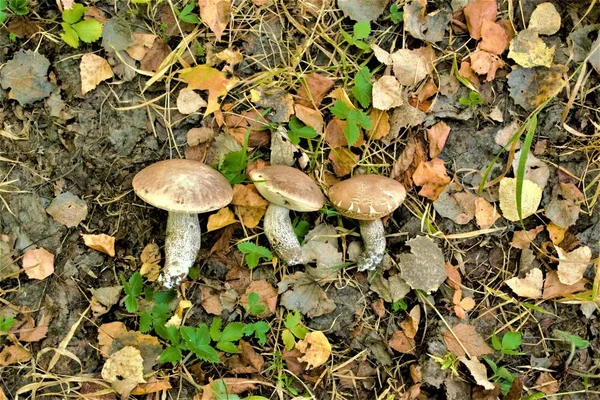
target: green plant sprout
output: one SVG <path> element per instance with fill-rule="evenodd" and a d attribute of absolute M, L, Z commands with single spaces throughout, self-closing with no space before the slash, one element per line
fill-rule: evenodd
<path fill-rule="evenodd" d="M 404 14 L 401 10 L 400 12 L 399 6 L 395 3 L 394 3 L 389 7 L 390 17 L 392 23 L 397 24 L 404 20 Z"/>
<path fill-rule="evenodd" d="M 498 383 L 500 387 L 502 394 L 506 395 L 510 391 L 513 382 L 515 378 L 514 374 L 513 374 L 504 367 L 500 367 L 492 360 L 484 356 L 483 358 L 493 371 L 493 375 L 488 380 Z"/>
<path fill-rule="evenodd" d="M 191 13 L 195 7 L 195 3 L 192 2 L 184 6 L 184 7 L 181 11 L 176 8 L 174 8 L 176 14 L 180 21 L 187 23 L 194 24 L 200 24 L 201 22 L 197 15 Z"/>
<path fill-rule="evenodd" d="M 15 15 L 26 15 L 29 13 L 28 0 L 10 0 L 7 6 L 7 0 L 0 0 L 0 23 L 4 23 L 7 19 L 9 15 L 9 13 Z"/>
<path fill-rule="evenodd" d="M 350 109 L 348 105 L 339 99 L 334 104 L 330 109 L 335 116 L 347 122 L 344 130 L 344 134 L 350 146 L 354 145 L 360 136 L 359 126 L 365 129 L 372 129 L 372 122 L 369 116 L 364 111 L 356 109 Z"/>
<path fill-rule="evenodd" d="M 268 260 L 272 260 L 273 256 L 270 250 L 265 247 L 257 245 L 251 242 L 241 242 L 243 243 L 238 243 L 237 247 L 240 252 L 244 254 L 244 258 L 246 263 L 250 269 L 254 269 L 258 264 L 261 258 Z"/>
<path fill-rule="evenodd" d="M 474 107 L 482 104 L 486 101 L 480 96 L 480 94 L 474 91 L 471 91 L 468 96 L 469 97 L 460 97 L 459 100 L 460 103 L 469 107 Z"/>
<path fill-rule="evenodd" d="M 139 271 L 131 276 L 127 282 L 123 275 L 120 275 L 120 279 L 122 283 L 125 294 L 126 292 L 125 302 L 125 306 L 128 312 L 133 313 L 137 312 L 138 308 L 138 303 L 137 298 L 142 294 L 143 288 L 143 280 L 141 275 Z"/>
<path fill-rule="evenodd" d="M 565 363 L 565 366 L 568 367 L 572 361 L 574 357 L 576 350 L 580 349 L 584 349 L 589 348 L 590 342 L 581 338 L 580 336 L 572 334 L 568 332 L 559 330 L 554 330 L 555 334 L 565 341 L 569 343 L 571 348 L 569 356 Z"/>
<path fill-rule="evenodd" d="M 308 332 L 308 328 L 301 323 L 301 315 L 298 311 L 294 311 L 287 314 L 284 322 L 285 328 L 282 333 L 282 338 L 285 348 L 289 351 L 294 347 L 296 343 L 296 339 L 304 339 Z"/>
<path fill-rule="evenodd" d="M 352 92 L 357 101 L 360 103 L 361 107 L 365 109 L 369 107 L 372 101 L 372 85 L 370 81 L 372 76 L 371 72 L 367 66 L 363 66 L 360 71 L 356 74 L 354 82 L 354 87 L 352 88 Z"/>
<path fill-rule="evenodd" d="M 292 223 L 294 231 L 295 234 L 300 242 L 303 242 L 304 238 L 307 234 L 309 231 L 309 227 L 310 225 L 308 221 L 300 219 L 299 217 L 295 217 Z"/>
<path fill-rule="evenodd" d="M 492 343 L 494 349 L 501 352 L 501 358 L 507 355 L 517 355 L 524 354 L 516 351 L 521 345 L 522 341 L 522 334 L 519 332 L 508 332 L 502 336 L 502 340 L 499 339 L 495 333 L 492 336 Z"/>
<path fill-rule="evenodd" d="M 97 41 L 102 35 L 103 25 L 95 19 L 81 20 L 85 12 L 89 8 L 77 3 L 73 3 L 72 9 L 64 10 L 62 14 L 63 21 L 61 25 L 64 31 L 60 35 L 61 38 L 65 43 L 74 48 L 78 48 L 80 40 L 86 43 L 91 43 Z"/>
<path fill-rule="evenodd" d="M 300 138 L 310 139 L 314 138 L 318 135 L 316 131 L 311 127 L 305 125 L 296 117 L 293 115 L 288 124 L 288 136 L 292 144 L 297 145 L 300 143 Z"/>
<path fill-rule="evenodd" d="M 260 303 L 260 298 L 259 294 L 255 292 L 251 292 L 248 296 L 248 312 L 253 315 L 259 315 L 265 311 L 266 310 L 266 306 Z"/>
<path fill-rule="evenodd" d="M 366 21 L 356 22 L 353 28 L 353 34 L 351 35 L 343 30 L 341 31 L 345 41 L 352 45 L 357 47 L 362 50 L 370 50 L 370 45 L 362 40 L 365 39 L 370 35 L 371 31 L 370 23 Z"/>

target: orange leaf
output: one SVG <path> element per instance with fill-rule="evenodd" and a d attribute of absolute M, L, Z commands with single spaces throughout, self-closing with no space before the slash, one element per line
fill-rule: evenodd
<path fill-rule="evenodd" d="M 48 251 L 42 248 L 38 249 L 25 251 L 22 262 L 24 271 L 30 279 L 35 279 L 42 280 L 51 275 L 54 271 L 54 255 Z"/>
<path fill-rule="evenodd" d="M 228 92 L 236 83 L 235 79 L 227 79 L 224 73 L 205 64 L 199 65 L 192 68 L 183 70 L 180 74 L 181 78 L 188 83 L 188 89 L 195 90 L 208 90 L 208 104 L 204 115 L 208 115 L 220 109 L 218 101 L 219 97 L 225 96 Z"/>
<path fill-rule="evenodd" d="M 335 174 L 339 177 L 342 177 L 350 174 L 359 161 L 359 156 L 353 153 L 348 147 L 344 147 L 330 149 L 329 158 L 332 162 Z"/>
<path fill-rule="evenodd" d="M 26 349 L 22 346 L 17 344 L 18 345 L 14 345 L 6 346 L 0 353 L 0 366 L 5 366 L 21 362 L 25 362 L 31 360 L 31 353 Z"/>
<path fill-rule="evenodd" d="M 221 40 L 222 34 L 229 22 L 231 5 L 229 0 L 199 0 L 200 17 L 204 23 L 205 22 L 215 35 L 217 40 Z"/>
<path fill-rule="evenodd" d="M 388 343 L 391 348 L 401 353 L 410 354 L 414 354 L 415 350 L 415 343 L 414 339 L 409 338 L 403 331 L 396 331 Z"/>
<path fill-rule="evenodd" d="M 460 357 L 464 357 L 466 355 L 465 350 L 466 349 L 471 357 L 478 357 L 487 354 L 493 353 L 493 351 L 486 343 L 482 336 L 478 333 L 473 325 L 465 324 L 458 324 L 452 328 L 454 336 L 451 331 L 446 331 L 443 335 L 443 339 L 449 351 Z"/>
<path fill-rule="evenodd" d="M 450 132 L 450 127 L 446 123 L 442 121 L 437 123 L 427 130 L 427 136 L 429 143 L 429 154 L 431 158 L 436 158 L 441 152 L 445 144 Z"/>
<path fill-rule="evenodd" d="M 447 174 L 445 164 L 440 158 L 436 158 L 429 161 L 421 161 L 414 173 L 412 177 L 415 184 L 422 187 L 418 194 L 432 200 L 436 200 L 443 191 L 445 187 L 449 184 L 451 180 Z"/>
<path fill-rule="evenodd" d="M 113 257 L 115 256 L 115 251 L 114 247 L 115 243 L 115 237 L 104 234 L 92 235 L 82 234 L 85 244 L 89 247 L 93 249 L 101 252 Z"/>
<path fill-rule="evenodd" d="M 112 77 L 113 73 L 107 61 L 101 57 L 91 53 L 87 53 L 82 56 L 80 64 L 80 71 L 82 94 L 84 95 L 95 88 L 99 83 Z"/>
<path fill-rule="evenodd" d="M 153 393 L 167 390 L 172 388 L 172 387 L 168 380 L 156 380 L 156 378 L 150 378 L 154 381 L 150 381 L 147 383 L 138 384 L 138 385 L 131 393 L 131 395 L 141 395 Z"/>
<path fill-rule="evenodd" d="M 465 7 L 463 11 L 467 22 L 467 26 L 471 37 L 478 40 L 482 37 L 482 29 L 484 21 L 495 21 L 497 12 L 497 7 L 496 0 L 478 0 Z"/>
<path fill-rule="evenodd" d="M 228 207 L 224 207 L 216 213 L 209 216 L 207 226 L 207 232 L 217 230 L 226 226 L 237 222 L 234 214 Z"/>

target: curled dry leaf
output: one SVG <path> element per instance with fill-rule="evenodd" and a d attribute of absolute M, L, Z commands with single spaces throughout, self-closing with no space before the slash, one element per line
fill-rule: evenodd
<path fill-rule="evenodd" d="M 580 247 L 570 252 L 565 252 L 562 248 L 555 246 L 559 258 L 558 275 L 560 282 L 566 285 L 571 285 L 575 284 L 582 279 L 587 268 L 591 261 L 592 254 L 591 249 L 587 246 Z"/>
<path fill-rule="evenodd" d="M 482 336 L 477 331 L 473 325 L 462 323 L 451 328 L 455 335 L 449 330 L 443 334 L 443 339 L 448 350 L 459 357 L 465 357 L 467 352 L 472 357 L 478 357 L 484 355 L 493 353 L 493 349 L 488 346 Z"/>
<path fill-rule="evenodd" d="M 397 107 L 403 104 L 401 85 L 395 76 L 385 75 L 378 79 L 373 85 L 373 90 L 372 94 L 373 100 L 373 107 L 379 110 L 388 110 L 392 108 Z"/>
<path fill-rule="evenodd" d="M 104 234 L 91 235 L 85 234 L 81 234 L 82 238 L 84 239 L 84 243 L 89 247 L 95 250 L 106 254 L 112 257 L 116 256 L 115 255 L 115 237 Z"/>
<path fill-rule="evenodd" d="M 226 226 L 237 222 L 234 213 L 230 209 L 230 208 L 226 206 L 218 211 L 218 212 L 209 216 L 207 224 L 207 232 L 208 232 L 220 229 Z"/>
<path fill-rule="evenodd" d="M 446 168 L 443 161 L 438 158 L 436 158 L 429 161 L 422 161 L 417 167 L 412 177 L 413 181 L 417 186 L 421 186 L 421 189 L 418 194 L 432 200 L 436 200 L 443 191 L 445 187 L 449 184 L 451 180 L 446 171 Z"/>
<path fill-rule="evenodd" d="M 516 295 L 523 297 L 535 299 L 542 297 L 543 277 L 543 272 L 538 268 L 534 268 L 526 274 L 525 278 L 514 277 L 504 282 L 513 290 Z"/>
<path fill-rule="evenodd" d="M 122 286 L 111 286 L 109 287 L 104 287 L 96 289 L 91 289 L 92 297 L 90 301 L 90 304 L 92 311 L 96 317 L 106 314 L 112 306 L 116 304 L 119 300 L 122 289 Z"/>
<path fill-rule="evenodd" d="M 551 222 L 546 226 L 547 230 L 550 238 L 553 244 L 556 245 L 560 244 L 564 239 L 567 229 L 557 225 L 555 223 Z"/>
<path fill-rule="evenodd" d="M 305 355 L 297 359 L 299 361 L 308 363 L 308 369 L 316 368 L 326 363 L 331 354 L 331 346 L 326 336 L 320 331 L 308 332 L 304 339 L 299 341 L 296 345 L 295 348 Z"/>
<path fill-rule="evenodd" d="M 412 308 L 408 315 L 406 319 L 399 324 L 408 338 L 414 339 L 417 333 L 419 324 L 421 317 L 421 310 L 419 305 Z"/>
<path fill-rule="evenodd" d="M 42 248 L 38 249 L 33 249 L 25 251 L 22 262 L 24 271 L 30 279 L 35 279 L 42 280 L 54 273 L 54 255 L 48 251 Z"/>
<path fill-rule="evenodd" d="M 517 182 L 517 178 L 503 178 L 500 182 L 499 194 L 500 200 L 500 208 L 504 217 L 511 221 L 519 221 L 519 217 L 517 209 L 517 197 L 516 192 Z M 522 187 L 521 206 L 521 213 L 523 220 L 536 212 L 542 197 L 542 190 L 537 184 L 524 178 Z"/>
<path fill-rule="evenodd" d="M 487 376 L 487 371 L 486 366 L 482 363 L 476 358 L 470 360 L 465 357 L 459 357 L 459 359 L 468 369 L 475 380 L 477 384 L 481 386 L 487 390 L 493 390 L 496 386 L 491 382 L 490 382 Z"/>
<path fill-rule="evenodd" d="M 198 146 L 198 145 L 209 141 L 213 139 L 215 135 L 215 133 L 213 129 L 206 127 L 202 127 L 198 128 L 191 128 L 187 133 L 187 138 L 186 136 L 188 146 Z"/>
<path fill-rule="evenodd" d="M 143 383 L 138 385 L 131 393 L 131 395 L 143 395 L 164 391 L 173 388 L 168 380 L 159 380 L 155 377 L 151 377 L 147 383 Z"/>
<path fill-rule="evenodd" d="M 108 63 L 104 58 L 91 53 L 87 53 L 82 56 L 80 65 L 81 87 L 83 95 L 96 88 L 99 83 L 113 77 L 113 72 Z"/>
<path fill-rule="evenodd" d="M 101 374 L 103 379 L 111 384 L 117 393 L 126 396 L 136 387 L 138 383 L 145 383 L 143 376 L 144 372 L 144 362 L 140 350 L 131 346 L 125 346 L 120 350 L 110 355 L 110 356 L 103 366 Z"/>
<path fill-rule="evenodd" d="M 546 2 L 544 3 L 538 4 L 536 8 L 531 15 L 528 30 L 535 31 L 541 35 L 552 35 L 558 32 L 561 26 L 561 17 L 554 5 L 550 2 Z"/>

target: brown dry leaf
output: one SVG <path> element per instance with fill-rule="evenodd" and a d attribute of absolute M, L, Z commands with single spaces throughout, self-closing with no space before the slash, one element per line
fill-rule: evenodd
<path fill-rule="evenodd" d="M 30 316 L 27 317 L 27 321 L 19 327 L 19 341 L 32 342 L 36 342 L 46 337 L 48 330 L 48 325 L 51 319 L 51 315 L 47 315 L 42 318 L 37 326 L 35 326 L 35 320 Z"/>
<path fill-rule="evenodd" d="M 13 345 L 5 346 L 0 353 L 0 366 L 6 366 L 22 362 L 28 362 L 31 358 L 31 353 L 26 349 L 22 346 L 18 344 Z"/>
<path fill-rule="evenodd" d="M 434 208 L 440 216 L 451 219 L 456 223 L 461 225 L 468 224 L 475 217 L 476 209 L 476 202 L 478 197 L 468 191 L 463 191 L 463 188 L 456 184 L 449 184 L 446 188 L 433 203 Z M 457 192 L 454 190 L 460 190 Z"/>
<path fill-rule="evenodd" d="M 334 82 L 330 79 L 316 73 L 305 75 L 304 84 L 298 89 L 296 103 L 308 107 L 318 109 L 322 101 L 327 94 L 334 87 Z"/>
<path fill-rule="evenodd" d="M 534 389 L 540 391 L 548 395 L 556 394 L 560 389 L 559 383 L 550 373 L 546 372 L 542 372 L 539 376 L 535 382 L 536 386 L 531 389 Z"/>
<path fill-rule="evenodd" d="M 127 396 L 139 383 L 145 383 L 143 376 L 144 372 L 144 362 L 140 350 L 131 346 L 125 346 L 124 348 L 110 355 L 103 367 L 101 374 L 103 379 L 111 384 L 116 391 L 123 396 Z"/>
<path fill-rule="evenodd" d="M 122 286 L 118 285 L 118 286 L 103 287 L 96 289 L 91 289 L 92 297 L 90 301 L 90 305 L 93 313 L 95 317 L 97 317 L 105 314 L 109 311 L 112 306 L 119 302 Z M 152 264 L 143 264 L 146 265 L 154 265 Z M 144 275 L 142 272 L 142 276 Z"/>
<path fill-rule="evenodd" d="M 561 26 L 561 17 L 554 5 L 550 2 L 545 2 L 538 5 L 531 15 L 528 30 L 535 31 L 541 35 L 553 35 L 559 31 Z"/>
<path fill-rule="evenodd" d="M 188 146 L 197 146 L 203 143 L 205 143 L 211 140 L 215 137 L 215 133 L 213 129 L 206 127 L 201 127 L 199 128 L 191 128 L 187 133 L 186 137 Z"/>
<path fill-rule="evenodd" d="M 547 230 L 549 234 L 549 236 L 553 244 L 556 245 L 560 244 L 564 239 L 567 229 L 559 226 L 552 222 L 550 222 L 546 227 Z"/>
<path fill-rule="evenodd" d="M 200 17 L 202 20 L 211 30 L 215 34 L 217 41 L 220 41 L 223 32 L 227 26 L 230 20 L 231 5 L 230 0 L 199 0 L 200 13 Z"/>
<path fill-rule="evenodd" d="M 176 104 L 177 106 L 177 110 L 182 114 L 186 115 L 191 114 L 196 112 L 203 107 L 207 107 L 208 103 L 197 93 L 192 90 L 188 89 L 182 89 L 179 93 Z"/>
<path fill-rule="evenodd" d="M 249 390 L 252 390 L 256 388 L 256 384 L 255 381 L 243 378 L 224 378 L 213 381 L 206 385 L 202 386 L 203 393 L 201 399 L 197 396 L 194 397 L 194 400 L 215 400 L 215 396 L 213 395 L 215 390 L 214 385 L 217 381 L 225 385 L 227 394 L 231 394 L 234 395 L 243 393 Z"/>
<path fill-rule="evenodd" d="M 565 296 L 569 294 L 577 293 L 585 290 L 585 287 L 588 282 L 584 277 L 574 284 L 570 285 L 566 285 L 560 282 L 558 275 L 558 271 L 551 271 L 546 274 L 544 285 L 542 298 L 545 300 L 552 299 L 558 297 Z"/>
<path fill-rule="evenodd" d="M 239 346 L 241 353 L 240 355 L 243 362 L 253 368 L 255 372 L 262 372 L 264 364 L 264 359 L 261 355 L 256 352 L 250 343 L 243 340 L 239 340 Z"/>
<path fill-rule="evenodd" d="M 24 271 L 30 279 L 34 279 L 43 280 L 54 273 L 54 255 L 48 251 L 42 248 L 38 249 L 33 249 L 25 251 L 22 262 Z"/>
<path fill-rule="evenodd" d="M 486 229 L 491 227 L 501 216 L 495 206 L 491 204 L 486 200 L 482 197 L 478 197 L 475 202 L 475 216 L 477 224 L 481 229 Z"/>
<path fill-rule="evenodd" d="M 458 358 L 467 368 L 471 373 L 477 384 L 481 386 L 487 390 L 492 390 L 496 387 L 493 383 L 488 380 L 486 366 L 482 363 L 476 358 L 470 360 L 463 356 Z M 498 397 L 495 395 L 494 399 Z"/>
<path fill-rule="evenodd" d="M 103 324 L 98 327 L 98 346 L 100 350 L 102 356 L 106 358 L 109 357 L 109 351 L 115 338 L 123 334 L 128 332 L 128 331 L 123 322 L 112 322 Z"/>
<path fill-rule="evenodd" d="M 423 161 L 427 160 L 427 153 L 422 143 L 416 135 L 409 135 L 407 142 L 403 151 L 398 159 L 395 163 L 392 169 L 391 178 L 403 183 L 407 190 L 413 187 L 412 176 L 417 166 Z"/>
<path fill-rule="evenodd" d="M 448 276 L 446 282 L 450 288 L 451 288 L 455 290 L 460 290 L 461 288 L 462 280 L 459 272 L 457 268 L 451 264 L 449 263 L 445 263 L 444 267 Z"/>
<path fill-rule="evenodd" d="M 514 277 L 504 282 L 513 290 L 516 295 L 523 297 L 535 299 L 542 297 L 543 277 L 543 272 L 538 268 L 534 268 L 526 274 L 525 278 Z"/>
<path fill-rule="evenodd" d="M 132 33 L 131 38 L 130 46 L 126 50 L 128 55 L 135 60 L 140 61 L 144 58 L 148 51 L 152 48 L 157 35 L 146 33 Z"/>
<path fill-rule="evenodd" d="M 432 200 L 436 200 L 450 182 L 451 180 L 446 171 L 446 168 L 443 161 L 438 158 L 436 158 L 429 161 L 421 161 L 412 176 L 415 185 L 422 187 L 418 194 Z"/>
<path fill-rule="evenodd" d="M 478 77 L 474 70 L 473 70 L 469 61 L 462 61 L 461 64 L 459 71 L 459 75 L 464 78 L 468 81 L 472 83 L 475 89 L 479 90 L 480 86 L 479 78 Z"/>
<path fill-rule="evenodd" d="M 349 175 L 353 171 L 354 167 L 358 164 L 359 156 L 346 147 L 340 147 L 338 148 L 332 148 L 329 154 L 329 159 L 332 163 L 334 170 L 335 174 L 339 177 L 343 177 Z"/>
<path fill-rule="evenodd" d="M 463 10 L 467 23 L 467 27 L 472 38 L 477 40 L 481 39 L 482 35 L 483 22 L 485 21 L 494 22 L 497 14 L 497 7 L 496 0 L 478 0 L 467 5 Z"/>
<path fill-rule="evenodd" d="M 202 300 L 201 304 L 204 309 L 207 313 L 220 316 L 223 311 L 223 306 L 218 293 L 216 290 L 208 286 L 202 286 L 200 287 L 202 295 Z"/>
<path fill-rule="evenodd" d="M 517 178 L 503 178 L 500 182 L 499 194 L 500 200 L 500 208 L 504 217 L 511 221 L 519 221 L 520 219 L 517 210 L 517 196 L 516 194 Z M 522 218 L 524 219 L 536 213 L 542 197 L 542 189 L 536 183 L 524 178 L 522 186 L 521 206 Z"/>
<path fill-rule="evenodd" d="M 216 213 L 209 216 L 207 224 L 207 232 L 208 232 L 220 229 L 226 226 L 237 222 L 234 214 L 228 207 L 224 207 Z"/>
<path fill-rule="evenodd" d="M 150 243 L 144 247 L 140 256 L 140 261 L 143 263 L 151 263 L 155 264 L 159 263 L 161 259 L 161 255 L 159 246 L 155 243 Z"/>
<path fill-rule="evenodd" d="M 369 116 L 373 124 L 373 128 L 365 133 L 369 138 L 373 140 L 377 140 L 382 138 L 388 135 L 390 131 L 389 116 L 387 112 L 383 111 L 373 108 L 370 113 Z"/>
<path fill-rule="evenodd" d="M 146 71 L 157 72 L 162 63 L 165 59 L 171 52 L 171 49 L 168 45 L 166 41 L 161 38 L 159 38 L 154 41 L 152 48 L 147 52 L 145 56 L 140 62 L 140 70 Z"/>
<path fill-rule="evenodd" d="M 523 230 L 514 232 L 513 239 L 510 243 L 512 247 L 520 249 L 529 249 L 532 242 L 540 232 L 544 229 L 544 225 L 540 225 L 535 228 L 525 231 Z"/>
<path fill-rule="evenodd" d="M 91 235 L 85 234 L 81 235 L 84 240 L 85 245 L 95 250 L 106 254 L 112 257 L 116 256 L 115 255 L 115 237 L 104 234 Z"/>
<path fill-rule="evenodd" d="M 481 50 L 477 50 L 470 55 L 471 67 L 473 71 L 480 75 L 486 75 L 486 81 L 489 82 L 493 80 L 495 76 L 497 69 L 501 68 L 505 65 L 500 56 L 491 53 L 486 51 Z"/>
<path fill-rule="evenodd" d="M 509 42 L 507 34 L 504 27 L 492 21 L 484 20 L 481 27 L 481 36 L 482 40 L 479 44 L 479 49 L 491 53 L 498 55 L 502 54 L 508 46 Z"/>
<path fill-rule="evenodd" d="M 451 128 L 445 122 L 441 121 L 431 127 L 427 129 L 427 137 L 429 144 L 429 154 L 432 159 L 436 158 L 442 151 L 450 132 Z"/>
<path fill-rule="evenodd" d="M 411 36 L 429 43 L 435 43 L 443 40 L 450 20 L 450 13 L 444 10 L 439 10 L 426 14 L 426 5 L 427 1 L 420 0 L 406 3 L 403 8 L 404 16 L 403 15 L 404 28 Z"/>
<path fill-rule="evenodd" d="M 401 353 L 410 354 L 415 354 L 415 349 L 416 345 L 414 339 L 407 336 L 404 331 L 399 330 L 393 333 L 392 337 L 388 343 L 391 348 Z"/>
<path fill-rule="evenodd" d="M 113 77 L 113 72 L 107 61 L 101 57 L 91 53 L 87 53 L 82 56 L 80 64 L 81 87 L 83 95 L 96 88 L 99 83 Z"/>
<path fill-rule="evenodd" d="M 559 258 L 558 275 L 560 282 L 566 285 L 571 285 L 575 284 L 582 279 L 587 268 L 591 261 L 592 254 L 591 249 L 587 246 L 580 247 L 570 252 L 565 252 L 562 248 L 555 246 Z"/>
<path fill-rule="evenodd" d="M 324 141 L 332 148 L 336 148 L 349 145 L 343 133 L 346 125 L 346 122 L 336 117 L 335 117 L 329 121 L 325 129 L 323 137 Z"/>
<path fill-rule="evenodd" d="M 297 359 L 299 361 L 308 363 L 308 369 L 316 368 L 326 363 L 331 354 L 331 346 L 326 336 L 320 331 L 314 331 L 306 334 L 305 338 L 296 343 L 295 348 L 305 355 Z"/>
<path fill-rule="evenodd" d="M 397 107 L 403 104 L 401 84 L 396 77 L 389 75 L 385 75 L 378 79 L 373 85 L 372 91 L 373 107 L 379 110 L 388 110 L 392 108 Z"/>
<path fill-rule="evenodd" d="M 452 330 L 457 337 L 453 336 L 451 331 L 446 331 L 443 335 L 444 342 L 449 351 L 460 357 L 466 357 L 465 348 L 471 357 L 478 357 L 484 355 L 493 353 L 493 349 L 488 346 L 482 336 L 477 331 L 473 325 L 465 324 L 461 323 L 453 327 Z M 461 346 L 456 338 L 460 340 Z"/>
<path fill-rule="evenodd" d="M 164 391 L 173 388 L 168 380 L 159 380 L 152 376 L 147 383 L 139 384 L 131 393 L 131 395 L 143 395 Z"/>
<path fill-rule="evenodd" d="M 145 263 L 140 267 L 140 272 L 141 276 L 145 277 L 149 282 L 156 282 L 158 279 L 160 275 L 161 269 L 160 265 L 153 263 Z"/>
<path fill-rule="evenodd" d="M 229 90 L 237 84 L 237 79 L 227 79 L 224 73 L 208 65 L 204 64 L 180 71 L 180 77 L 188 83 L 188 89 L 193 90 L 204 90 L 208 91 L 208 104 L 204 115 L 209 115 L 220 109 L 218 99 L 227 94 Z"/>
<path fill-rule="evenodd" d="M 417 333 L 419 324 L 421 317 L 421 308 L 417 305 L 410 310 L 408 317 L 404 321 L 400 323 L 402 329 L 408 338 L 414 339 Z"/>
<path fill-rule="evenodd" d="M 433 61 L 435 58 L 435 53 L 431 47 L 423 47 L 415 50 L 401 49 L 390 54 L 393 64 L 394 75 L 402 85 L 409 86 L 414 86 L 427 77 L 433 71 Z"/>
<path fill-rule="evenodd" d="M 547 67 L 551 67 L 554 58 L 555 46 L 549 48 L 541 38 L 540 40 L 537 31 L 525 30 L 518 33 L 516 37 L 510 42 L 508 57 L 513 59 L 516 63 L 525 68 L 529 68 L 541 66 Z"/>
<path fill-rule="evenodd" d="M 321 112 L 312 108 L 307 107 L 300 104 L 295 104 L 294 108 L 296 117 L 306 125 L 313 128 L 318 134 L 323 134 L 324 125 L 325 125 Z"/>
<path fill-rule="evenodd" d="M 278 87 L 261 86 L 256 89 L 251 89 L 250 93 L 252 102 L 261 107 L 271 109 L 268 115 L 270 120 L 280 123 L 286 123 L 294 113 L 294 104 L 292 95 Z"/>
<path fill-rule="evenodd" d="M 236 184 L 233 188 L 233 198 L 231 204 L 233 204 L 235 209 L 236 214 L 238 214 L 243 225 L 251 229 L 255 228 L 257 226 L 264 215 L 267 207 L 269 203 L 258 192 L 254 184 L 248 184 L 244 185 L 240 184 Z"/>
<path fill-rule="evenodd" d="M 264 318 L 274 314 L 276 310 L 278 291 L 270 283 L 265 280 L 257 280 L 251 282 L 240 300 L 240 304 L 248 311 L 248 297 L 251 293 L 255 293 L 259 295 L 259 304 L 266 306 L 265 311 L 258 315 L 259 318 Z"/>
<path fill-rule="evenodd" d="M 303 272 L 296 272 L 293 276 L 285 275 L 278 284 L 279 293 L 282 295 L 279 303 L 289 310 L 297 310 L 311 318 L 327 314 L 333 311 L 336 307 L 334 302 L 328 298 L 326 293 L 312 277 Z"/>

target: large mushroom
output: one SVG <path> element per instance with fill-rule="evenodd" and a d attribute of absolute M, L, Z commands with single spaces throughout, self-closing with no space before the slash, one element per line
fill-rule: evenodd
<path fill-rule="evenodd" d="M 289 214 L 289 210 L 308 212 L 317 211 L 323 207 L 325 198 L 318 185 L 307 175 L 298 169 L 283 165 L 273 165 L 254 170 L 249 173 L 251 179 L 262 196 L 270 202 L 265 214 L 264 223 L 264 231 L 274 251 L 281 260 L 288 265 L 294 265 L 303 263 L 307 261 L 304 256 L 298 239 L 295 234 Z"/>
<path fill-rule="evenodd" d="M 133 189 L 142 200 L 158 208 L 168 211 L 167 228 L 165 243 L 165 264 L 159 281 L 165 288 L 172 288 L 178 285 L 185 277 L 196 259 L 201 243 L 201 233 L 198 214 L 216 210 L 226 206 L 231 202 L 233 196 L 232 189 L 225 177 L 209 166 L 193 160 L 174 159 L 155 163 L 145 168 L 136 175 L 133 180 Z"/>
<path fill-rule="evenodd" d="M 360 230 L 364 245 L 364 251 L 357 261 L 358 271 L 372 270 L 381 264 L 386 249 L 385 232 L 381 218 L 390 214 L 401 205 L 406 196 L 406 190 L 402 184 L 390 178 L 377 175 L 358 175 L 334 185 L 329 189 L 328 196 L 333 205 L 343 216 L 354 219 L 359 220 Z"/>

